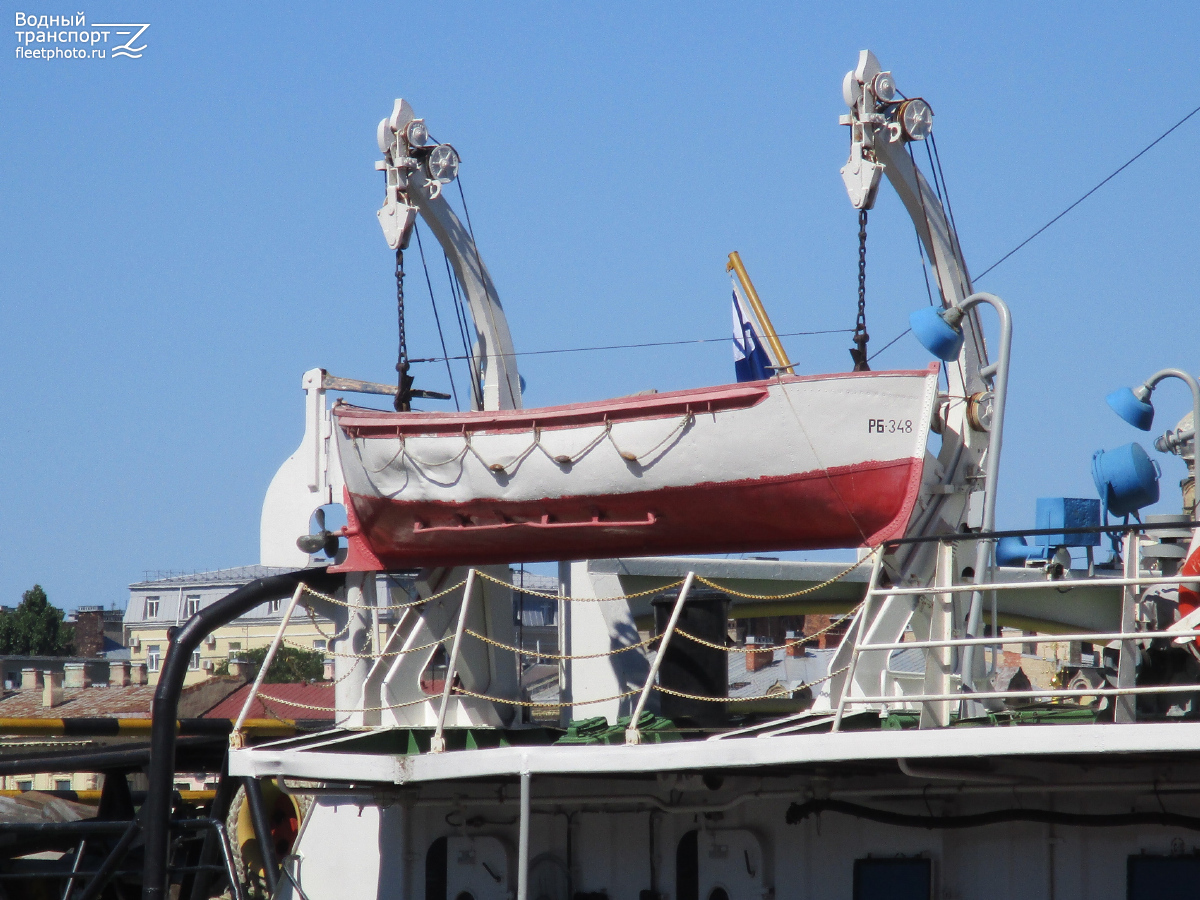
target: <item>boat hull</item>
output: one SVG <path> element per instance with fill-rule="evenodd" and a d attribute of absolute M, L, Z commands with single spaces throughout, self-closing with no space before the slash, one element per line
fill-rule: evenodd
<path fill-rule="evenodd" d="M 346 491 L 350 551 L 342 569 L 363 570 L 421 565 L 465 565 L 622 556 L 840 548 L 870 545 L 903 534 L 917 496 L 937 379 L 936 366 L 928 370 L 790 378 L 543 409 L 458 414 L 390 413 L 337 405 L 334 410 Z"/>

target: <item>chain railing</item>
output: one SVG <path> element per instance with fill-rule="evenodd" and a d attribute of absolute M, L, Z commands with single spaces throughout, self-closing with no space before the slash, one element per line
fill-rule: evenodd
<path fill-rule="evenodd" d="M 831 727 L 838 732 L 847 707 L 983 701 L 988 700 L 1053 700 L 1086 697 L 1113 697 L 1117 702 L 1113 716 L 1117 723 L 1136 720 L 1135 696 L 1200 692 L 1200 683 L 1184 684 L 1136 685 L 1136 643 L 1164 638 L 1181 644 L 1200 638 L 1200 631 L 1184 618 L 1166 629 L 1138 629 L 1134 610 L 1144 588 L 1159 586 L 1177 586 L 1188 581 L 1187 575 L 1157 576 L 1140 574 L 1140 535 L 1132 528 L 1122 527 L 1126 534 L 1122 556 L 1125 565 L 1121 576 L 1015 581 L 986 580 L 964 584 L 936 584 L 903 587 L 881 585 L 878 559 L 869 581 L 858 629 L 853 630 L 851 656 Z M 900 650 L 929 651 L 958 648 L 989 647 L 1046 642 L 1065 643 L 1120 644 L 1115 687 L 1059 688 L 1052 687 L 1023 690 L 970 690 L 964 685 L 957 691 L 949 690 L 891 694 L 867 692 L 856 694 L 854 678 L 863 655 L 870 653 L 891 653 Z M 1007 636 L 998 632 L 988 636 L 918 640 L 871 641 L 866 636 L 877 601 L 884 598 L 914 598 L 1044 589 L 1048 585 L 1071 590 L 1121 589 L 1121 628 L 1116 631 L 1047 634 L 1042 640 L 1031 640 L 1031 635 L 1023 633 Z M 971 534 L 959 540 L 979 540 L 979 535 Z M 1077 529 L 1081 531 L 1115 530 L 1109 529 Z"/>
<path fill-rule="evenodd" d="M 850 660 L 818 678 L 787 691 L 789 695 L 846 677 L 829 692 L 836 700 L 831 729 L 838 732 L 848 707 L 975 701 L 1114 697 L 1120 705 L 1119 721 L 1133 721 L 1135 710 L 1132 699 L 1138 695 L 1200 692 L 1200 684 L 1136 685 L 1131 648 L 1139 641 L 1169 639 L 1178 643 L 1200 639 L 1200 629 L 1185 622 L 1157 630 L 1139 630 L 1132 611 L 1144 588 L 1187 582 L 1187 577 L 1143 575 L 1137 564 L 1139 535 L 1131 531 L 1126 535 L 1125 571 L 1120 575 L 1083 578 L 894 586 L 881 582 L 883 551 L 879 546 L 829 579 L 803 589 L 777 594 L 748 593 L 695 574 L 644 590 L 606 597 L 573 597 L 516 586 L 481 569 L 469 569 L 463 579 L 427 597 L 401 603 L 371 605 L 324 594 L 301 585 L 294 594 L 236 724 L 232 740 L 236 740 L 279 645 L 298 646 L 283 635 L 299 604 L 316 623 L 315 611 L 307 596 L 353 611 L 408 610 L 463 592 L 453 633 L 418 645 L 391 649 L 380 646 L 361 652 L 325 649 L 330 656 L 362 662 L 428 652 L 451 643 L 450 657 L 440 699 L 435 694 L 395 703 L 343 708 L 263 696 L 263 704 L 338 714 L 377 713 L 437 702 L 434 749 L 444 746 L 444 721 L 453 696 L 495 704 L 554 711 L 639 697 L 631 722 L 636 723 L 652 691 L 693 701 L 733 704 L 779 699 L 779 692 L 743 697 L 707 696 L 682 692 L 657 683 L 658 671 L 675 634 L 709 649 L 742 654 L 783 652 L 815 641 L 850 622 Z M 890 694 L 858 688 L 854 679 L 864 655 L 909 650 L 926 652 L 983 646 L 996 648 L 1032 642 L 1029 634 L 909 640 L 869 640 L 870 625 L 885 598 L 917 598 L 1042 589 L 1048 584 L 1071 589 L 1121 589 L 1122 617 L 1120 630 L 1052 634 L 1037 643 L 1118 643 L 1121 650 L 1116 687 L 1052 687 L 1023 690 L 935 690 Z M 477 579 L 528 595 L 566 602 L 626 602 L 679 589 L 668 624 L 662 634 L 590 654 L 548 653 L 503 642 L 466 626 L 474 585 Z M 863 598 L 843 616 L 818 631 L 777 645 L 746 647 L 727 645 L 695 635 L 678 626 L 680 615 L 695 582 L 739 599 L 751 601 L 782 601 L 812 594 L 836 584 L 867 563 L 872 564 Z M 457 682 L 459 656 L 467 639 L 513 654 L 562 662 L 610 657 L 629 652 L 654 652 L 647 677 L 640 686 L 607 697 L 549 701 L 496 696 L 472 691 Z M 632 725 L 626 736 L 628 743 L 639 743 L 640 736 Z M 955 536 L 946 540 L 979 540 L 979 535 Z M 327 637 L 338 641 L 349 627 Z"/>
<path fill-rule="evenodd" d="M 519 587 L 480 569 L 471 568 L 464 579 L 427 597 L 399 604 L 361 604 L 299 585 L 288 606 L 246 700 L 231 737 L 232 746 L 242 747 L 241 726 L 257 698 L 267 711 L 273 706 L 335 714 L 377 713 L 408 708 L 436 701 L 434 694 L 396 703 L 345 708 L 306 703 L 261 693 L 260 687 L 280 645 L 304 650 L 284 634 L 298 605 L 302 604 L 313 625 L 331 644 L 349 634 L 349 623 L 334 634 L 328 634 L 318 625 L 313 605 L 305 600 L 306 595 L 348 610 L 368 612 L 412 609 L 463 591 L 454 633 L 419 645 L 389 650 L 381 646 L 368 652 L 338 651 L 327 645 L 325 654 L 358 662 L 425 652 L 452 642 L 431 748 L 434 753 L 444 748 L 445 718 L 452 695 L 493 703 L 534 709 L 555 710 L 618 701 L 637 695 L 639 699 L 632 723 L 637 721 L 652 690 L 686 699 L 720 703 L 741 703 L 779 699 L 779 693 L 745 697 L 703 696 L 676 691 L 656 683 L 657 673 L 674 634 L 704 646 L 734 653 L 775 651 L 809 643 L 843 625 L 839 620 L 816 632 L 776 647 L 743 648 L 710 642 L 678 627 L 678 621 L 692 584 L 698 582 L 732 596 L 759 601 L 780 601 L 807 595 L 828 588 L 879 555 L 877 548 L 824 582 L 804 589 L 775 595 L 743 593 L 691 572 L 684 578 L 641 591 L 602 597 L 574 597 Z M 502 642 L 465 626 L 475 581 L 480 579 L 526 595 L 571 602 L 615 602 L 639 599 L 680 588 L 670 622 L 663 634 L 596 653 L 560 654 L 534 651 Z M 635 651 L 656 650 L 648 676 L 641 686 L 605 697 L 576 700 L 534 701 L 478 693 L 456 684 L 458 660 L 465 637 L 510 653 L 560 661 L 597 659 Z M 815 687 L 841 674 L 844 668 L 799 686 L 795 690 Z M 640 737 L 634 727 L 627 735 L 629 743 L 639 743 Z M 846 615 L 851 618 L 864 606 L 861 602 Z M 334 684 L 340 683 L 351 673 L 349 669 Z"/>

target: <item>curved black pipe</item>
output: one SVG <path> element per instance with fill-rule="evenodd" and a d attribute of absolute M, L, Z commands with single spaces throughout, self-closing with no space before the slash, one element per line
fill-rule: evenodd
<path fill-rule="evenodd" d="M 1166 811 L 1101 814 L 1083 814 L 1040 809 L 1009 808 L 974 814 L 938 816 L 901 813 L 877 809 L 834 799 L 816 799 L 800 804 L 793 803 L 786 812 L 785 821 L 789 824 L 796 824 L 811 816 L 830 811 L 889 825 L 930 829 L 950 829 L 971 828 L 1016 821 L 1023 821 L 1081 827 L 1120 827 L 1134 825 L 1154 824 L 1200 831 L 1200 818 Z"/>
<path fill-rule="evenodd" d="M 152 711 L 151 746 L 147 796 L 141 812 L 141 825 L 145 840 L 142 900 L 165 900 L 168 892 L 167 877 L 168 852 L 170 841 L 169 825 L 174 772 L 178 703 L 192 654 L 208 634 L 265 602 L 290 595 L 301 582 L 322 592 L 330 592 L 343 584 L 343 576 L 330 574 L 324 568 L 313 568 L 257 579 L 205 608 L 185 622 L 172 637 L 154 697 Z"/>

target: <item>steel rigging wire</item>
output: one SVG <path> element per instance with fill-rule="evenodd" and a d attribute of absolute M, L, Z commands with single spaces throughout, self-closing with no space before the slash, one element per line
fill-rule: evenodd
<path fill-rule="evenodd" d="M 978 281 L 999 266 L 1065 216 L 1141 157 L 1198 113 L 1200 113 L 1200 106 L 1197 106 L 1102 180 L 999 259 L 980 273 L 974 280 Z M 907 329 L 870 357 L 872 360 L 907 334 L 912 329 Z M 953 225 L 953 216 L 947 209 Z"/>
<path fill-rule="evenodd" d="M 418 223 L 413 227 L 417 240 L 419 252 L 432 306 L 439 338 L 443 354 L 446 359 L 446 371 L 449 378 L 456 410 L 461 411 L 456 387 L 451 368 L 443 330 L 440 321 L 440 317 L 424 252 Z"/>
<path fill-rule="evenodd" d="M 632 349 L 724 342 L 731 341 L 729 336 L 720 337 L 610 345 L 604 345 L 587 347 L 561 348 L 527 351 L 518 351 L 511 354 L 498 354 L 504 356 L 525 356 Z M 847 328 L 779 333 L 779 337 L 824 335 L 829 334 L 852 333 L 855 329 Z M 414 363 L 441 362 L 444 357 L 431 357 L 409 360 Z M 471 359 L 471 356 L 452 356 L 451 360 Z"/>

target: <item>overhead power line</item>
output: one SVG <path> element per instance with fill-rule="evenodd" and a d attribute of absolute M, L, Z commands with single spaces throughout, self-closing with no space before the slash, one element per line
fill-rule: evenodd
<path fill-rule="evenodd" d="M 1200 112 L 1200 106 L 1197 106 L 1124 163 L 1015 247 L 972 279 L 975 283 L 1024 247 L 1073 210 L 1089 197 L 1127 168 L 1134 162 L 1193 117 Z M 911 331 L 909 327 L 869 357 L 873 359 L 886 350 Z"/>
<path fill-rule="evenodd" d="M 1149 144 L 1036 231 L 973 279 L 977 281 L 982 278 L 1021 249 L 1062 218 L 1142 156 L 1200 111 L 1199 105 L 1169 128 Z"/>
<path fill-rule="evenodd" d="M 726 337 L 638 343 L 584 347 L 549 349 L 529 351 L 519 351 L 512 354 L 497 354 L 511 356 L 523 356 L 570 353 L 647 348 L 732 341 L 731 335 Z M 782 333 L 778 337 L 805 336 L 852 332 L 852 328 Z M 414 359 L 410 362 L 440 362 L 448 357 L 431 357 L 433 358 Z M 459 360 L 467 358 L 463 356 L 450 356 L 449 360 Z"/>

